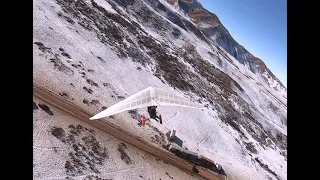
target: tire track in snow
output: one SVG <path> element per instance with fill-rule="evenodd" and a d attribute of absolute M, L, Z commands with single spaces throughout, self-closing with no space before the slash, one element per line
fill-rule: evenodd
<path fill-rule="evenodd" d="M 53 121 L 51 121 L 47 123 L 42 124 L 44 123 L 41 123 L 40 127 L 39 125 L 39 129 L 41 129 L 40 131 L 36 133 L 36 134 L 33 138 L 33 144 L 37 143 L 37 142 L 39 138 L 39 136 L 40 136 L 44 135 L 42 134 L 47 132 L 46 129 L 50 126 L 52 126 L 55 122 Z"/>
<path fill-rule="evenodd" d="M 98 176 L 103 177 L 105 175 L 113 175 L 119 173 L 128 172 L 126 171 L 135 170 L 129 175 L 136 175 L 141 173 L 134 173 L 137 172 L 142 172 L 146 170 L 145 168 L 141 167 L 132 167 L 134 168 L 129 168 L 121 169 L 116 171 L 112 171 L 103 173 L 90 173 L 83 175 L 76 176 L 72 176 L 72 178 L 85 178 L 87 176 Z M 58 179 L 65 179 L 71 176 L 61 176 L 57 177 L 57 176 L 55 177 L 45 178 L 49 180 Z M 148 173 L 154 173 L 154 171 L 148 171 Z"/>
<path fill-rule="evenodd" d="M 54 148 L 48 148 L 36 146 L 33 146 L 33 149 L 41 150 L 50 151 L 67 151 L 71 149 L 72 148 L 58 148 L 52 147 Z"/>
<path fill-rule="evenodd" d="M 180 114 L 179 112 L 174 112 L 176 113 L 172 116 L 174 117 L 170 117 L 166 118 L 166 119 L 164 123 L 168 123 L 174 119 L 174 118 Z"/>

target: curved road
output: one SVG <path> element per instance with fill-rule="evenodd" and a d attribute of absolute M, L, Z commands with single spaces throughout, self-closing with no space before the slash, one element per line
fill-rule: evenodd
<path fill-rule="evenodd" d="M 69 114 L 86 123 L 96 127 L 109 134 L 138 148 L 175 166 L 190 174 L 195 174 L 192 170 L 193 164 L 172 154 L 164 149 L 154 146 L 150 143 L 142 139 L 138 136 L 131 133 L 119 127 L 112 123 L 107 121 L 96 120 L 94 121 L 88 119 L 93 116 L 93 115 L 88 112 L 80 107 L 76 105 L 62 97 L 44 88 L 34 84 L 33 89 L 34 97 L 35 97 Z M 202 178 L 213 180 L 222 180 L 226 177 L 210 171 L 204 168 L 196 166 L 199 171 L 198 175 Z"/>

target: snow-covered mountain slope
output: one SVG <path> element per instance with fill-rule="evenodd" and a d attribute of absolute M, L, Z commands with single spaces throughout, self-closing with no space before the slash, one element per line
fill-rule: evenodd
<path fill-rule="evenodd" d="M 34 0 L 34 82 L 64 96 L 80 106 L 95 114 L 123 99 L 150 86 L 154 86 L 183 96 L 191 100 L 202 104 L 208 109 L 200 110 L 177 107 L 158 107 L 158 111 L 163 115 L 164 124 L 160 125 L 152 122 L 152 126 L 164 133 L 168 130 L 177 129 L 177 134 L 185 143 L 188 149 L 201 153 L 222 165 L 228 175 L 228 179 L 286 179 L 287 119 L 287 108 L 286 89 L 282 91 L 275 90 L 275 79 L 269 78 L 268 84 L 262 77 L 269 74 L 250 70 L 247 65 L 242 63 L 220 45 L 217 39 L 211 37 L 204 33 L 185 11 L 180 1 L 168 3 L 164 0 L 41 0 Z M 147 115 L 146 109 L 140 109 L 135 112 L 120 113 L 106 120 L 113 122 L 137 134 L 143 138 L 150 139 L 150 135 L 154 128 L 144 129 L 137 125 L 137 121 L 134 114 L 142 114 Z"/>
<path fill-rule="evenodd" d="M 149 154 L 142 151 L 94 127 L 92 127 L 57 109 L 46 105 L 46 104 L 38 99 L 34 98 L 34 104 L 35 108 L 33 114 L 34 118 L 33 123 L 33 169 L 34 167 L 33 179 L 37 180 L 48 179 L 87 180 L 116 180 L 129 179 L 133 180 L 150 179 L 163 179 L 170 180 L 173 178 L 195 180 L 199 178 L 188 174 L 173 166 L 166 163 L 159 159 L 154 157 Z M 43 107 L 47 107 L 46 111 L 42 110 Z"/>

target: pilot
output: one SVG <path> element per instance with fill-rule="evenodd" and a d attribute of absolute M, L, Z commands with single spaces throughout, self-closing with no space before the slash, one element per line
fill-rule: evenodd
<path fill-rule="evenodd" d="M 149 116 L 153 119 L 154 119 L 159 122 L 161 120 L 159 116 L 157 116 L 157 111 L 156 110 L 157 106 L 148 106 L 148 110 Z"/>

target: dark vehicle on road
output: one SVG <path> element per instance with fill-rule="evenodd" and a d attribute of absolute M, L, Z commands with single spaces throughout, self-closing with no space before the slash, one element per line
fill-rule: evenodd
<path fill-rule="evenodd" d="M 208 169 L 219 174 L 227 176 L 225 172 L 220 165 L 209 159 L 192 151 L 186 150 L 175 144 L 171 144 L 170 146 L 169 144 L 168 150 L 175 154 L 175 155 L 192 163 L 197 166 L 200 166 Z M 194 172 L 198 173 L 196 168 L 194 168 Z"/>

